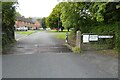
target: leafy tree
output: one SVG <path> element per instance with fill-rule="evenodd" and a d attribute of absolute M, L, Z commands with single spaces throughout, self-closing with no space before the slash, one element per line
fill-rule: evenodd
<path fill-rule="evenodd" d="M 41 18 L 40 20 L 42 28 L 44 28 L 45 30 L 46 26 L 46 21 L 45 23 L 46 19 L 45 17 Z"/>
<path fill-rule="evenodd" d="M 28 19 L 32 20 L 33 18 L 32 17 L 28 17 Z"/>
<path fill-rule="evenodd" d="M 37 18 L 38 21 L 41 21 L 42 18 Z"/>
<path fill-rule="evenodd" d="M 120 37 L 119 39 L 120 35 L 120 33 L 119 35 L 120 30 L 118 26 L 120 25 L 120 14 L 119 16 L 120 12 L 120 2 L 113 2 L 99 3 L 95 2 L 97 3 L 92 3 L 89 9 L 91 13 L 93 18 L 96 19 L 97 23 L 98 21 L 99 23 L 98 27 L 101 23 L 103 26 L 99 27 L 96 28 L 98 29 L 94 28 L 93 29 L 93 30 L 98 32 L 102 31 L 102 33 L 109 34 L 115 34 L 114 42 L 111 43 L 115 43 L 115 45 L 119 52 L 120 52 L 120 46 L 119 48 L 120 42 Z"/>
<path fill-rule="evenodd" d="M 2 13 L 2 2 L 0 0 L 0 13 Z"/>
<path fill-rule="evenodd" d="M 120 30 L 118 26 L 120 25 L 120 2 L 91 2 L 93 3 L 89 2 L 76 2 L 78 3 L 70 2 L 62 2 L 57 5 L 56 5 L 51 14 L 47 17 L 46 22 L 48 27 L 49 26 L 51 28 L 59 28 L 58 23 L 61 22 L 61 25 L 65 27 L 69 31 L 70 28 L 74 28 L 74 34 L 77 30 L 81 30 L 82 33 L 88 32 L 95 33 L 95 32 L 98 33 L 111 34 L 115 34 L 115 40 L 114 40 L 116 45 L 117 45 L 116 47 L 120 49 L 118 46 L 120 42 L 119 34 Z"/>
<path fill-rule="evenodd" d="M 69 3 L 64 3 L 65 5 L 62 9 L 62 13 L 61 11 L 62 15 L 61 13 L 61 18 L 63 26 L 65 26 L 65 28 L 69 29 L 70 28 L 74 28 L 75 31 L 80 30 L 83 32 L 87 31 L 86 29 L 85 31 L 85 26 L 89 25 L 85 23 L 89 22 L 91 20 L 90 17 L 90 15 L 87 9 L 88 9 L 87 5 L 85 5 L 89 3 L 83 3 L 79 2 L 77 3 L 67 2 Z"/>
<path fill-rule="evenodd" d="M 106 22 L 104 23 L 113 22 L 111 21 L 115 22 L 120 20 L 119 17 L 120 17 L 119 13 L 120 15 L 120 2 L 103 2 L 105 3 L 101 2 L 102 3 L 98 2 L 100 3 L 97 2 L 96 3 L 92 3 L 89 9 L 93 17 L 99 22 Z"/>
<path fill-rule="evenodd" d="M 62 5 L 61 7 L 62 4 L 57 4 L 59 5 L 56 5 L 52 12 L 46 19 L 46 25 L 51 28 L 53 29 L 54 28 L 58 29 L 57 30 L 62 27 L 62 23 L 60 17 L 61 13 L 61 9 Z"/>
<path fill-rule="evenodd" d="M 20 16 L 22 15 L 18 12 L 16 12 L 16 17 Z"/>

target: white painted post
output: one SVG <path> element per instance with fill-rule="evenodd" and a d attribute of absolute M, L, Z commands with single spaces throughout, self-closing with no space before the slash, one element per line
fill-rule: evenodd
<path fill-rule="evenodd" d="M 80 48 L 81 50 L 81 32 L 79 31 L 77 31 L 76 36 L 76 46 Z"/>
<path fill-rule="evenodd" d="M 66 34 L 66 43 L 68 43 L 68 31 Z"/>

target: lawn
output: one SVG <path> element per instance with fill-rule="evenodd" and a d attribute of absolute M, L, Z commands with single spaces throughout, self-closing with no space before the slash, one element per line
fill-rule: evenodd
<path fill-rule="evenodd" d="M 54 36 L 59 39 L 65 39 L 66 35 L 66 32 L 56 32 Z"/>
<path fill-rule="evenodd" d="M 18 34 L 29 35 L 35 32 L 34 30 L 30 30 L 26 31 L 14 31 Z"/>
<path fill-rule="evenodd" d="M 47 32 L 59 32 L 56 30 L 50 30 Z M 65 28 L 63 31 L 64 32 L 68 32 Z M 71 30 L 70 29 L 70 31 L 71 31 Z M 61 32 L 61 31 L 60 30 L 60 32 Z"/>
<path fill-rule="evenodd" d="M 63 32 L 59 31 L 61 32 L 59 32 L 55 30 L 51 30 L 47 32 L 54 33 L 54 37 L 60 39 L 65 39 L 66 37 L 67 30 L 63 30 Z"/>

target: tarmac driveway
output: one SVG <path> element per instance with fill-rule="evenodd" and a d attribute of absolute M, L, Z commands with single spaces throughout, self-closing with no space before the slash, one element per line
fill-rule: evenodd
<path fill-rule="evenodd" d="M 118 76 L 118 59 L 114 58 L 110 56 L 105 56 L 98 54 L 97 54 L 94 52 L 85 52 L 85 53 L 81 55 L 72 53 L 65 45 L 64 47 L 65 41 L 60 40 L 53 38 L 53 34 L 52 33 L 48 33 L 44 31 L 42 32 L 37 32 L 30 35 L 19 40 L 18 41 L 15 45 L 12 45 L 5 51 L 6 55 L 3 55 L 2 65 L 3 73 L 2 71 L 3 78 L 117 78 Z"/>

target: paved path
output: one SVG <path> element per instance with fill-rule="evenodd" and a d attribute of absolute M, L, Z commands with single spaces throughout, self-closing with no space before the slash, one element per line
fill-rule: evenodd
<path fill-rule="evenodd" d="M 35 33 L 30 35 L 18 41 L 16 45 L 10 47 L 12 48 L 5 52 L 10 55 L 3 55 L 3 78 L 115 78 L 119 75 L 117 75 L 118 67 L 118 61 L 117 59 L 110 56 L 102 56 L 104 55 L 95 54 L 95 52 L 84 52 L 86 53 L 81 55 L 79 54 L 75 54 L 71 52 L 68 48 L 63 45 L 64 43 L 64 41 L 55 39 L 53 38 L 52 33 L 41 32 L 37 32 Z"/>

